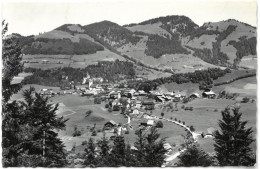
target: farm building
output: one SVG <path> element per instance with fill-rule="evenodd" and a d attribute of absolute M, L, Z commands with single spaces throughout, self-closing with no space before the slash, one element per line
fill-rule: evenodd
<path fill-rule="evenodd" d="M 155 105 L 153 101 L 145 100 L 146 101 L 142 101 L 142 106 L 144 106 L 146 110 L 153 110 Z"/>
<path fill-rule="evenodd" d="M 197 93 L 193 93 L 188 97 L 192 99 L 199 98 L 201 96 Z"/>
<path fill-rule="evenodd" d="M 136 109 L 134 109 L 132 113 L 133 114 L 134 114 L 138 115 L 139 113 L 140 112 Z"/>
<path fill-rule="evenodd" d="M 216 94 L 212 91 L 204 91 L 202 94 L 203 97 L 206 98 L 215 98 L 216 96 Z"/>
<path fill-rule="evenodd" d="M 154 120 L 148 120 L 147 122 L 147 126 L 153 126 L 154 124 Z"/>
<path fill-rule="evenodd" d="M 109 121 L 104 124 L 105 129 L 110 129 L 116 126 L 118 124 L 112 120 Z"/>
<path fill-rule="evenodd" d="M 42 63 L 45 64 L 49 63 L 51 61 L 47 60 L 42 60 Z"/>

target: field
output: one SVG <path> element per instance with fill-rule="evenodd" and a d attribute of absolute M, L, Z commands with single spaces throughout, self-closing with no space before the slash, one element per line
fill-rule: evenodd
<path fill-rule="evenodd" d="M 73 145 L 80 146 L 82 142 L 88 140 L 91 136 L 91 132 L 89 131 L 89 127 L 93 127 L 96 123 L 96 130 L 102 130 L 104 124 L 111 120 L 115 121 L 116 123 L 120 123 L 124 124 L 127 123 L 127 119 L 118 111 L 114 111 L 110 113 L 105 108 L 105 103 L 98 105 L 93 103 L 93 99 L 88 98 L 79 96 L 72 95 L 68 96 L 61 96 L 53 98 L 53 102 L 59 102 L 60 106 L 58 112 L 58 116 L 64 116 L 65 118 L 69 118 L 69 120 L 66 124 L 66 131 L 60 131 L 59 134 L 60 137 L 65 143 L 67 151 L 71 149 Z M 183 143 L 183 137 L 180 135 L 185 135 L 186 133 L 183 128 L 168 122 L 164 122 L 164 127 L 160 131 L 162 137 L 167 137 L 166 141 L 172 144 L 179 144 Z M 131 119 L 131 125 L 133 128 L 133 130 L 130 130 L 130 134 L 123 134 L 127 143 L 133 144 L 136 139 L 135 131 L 138 127 L 141 122 L 145 122 L 148 120 L 141 118 L 142 119 L 136 118 Z M 77 125 L 78 129 L 84 134 L 78 137 L 73 137 L 72 135 L 74 131 L 74 126 Z M 95 140 L 99 139 L 103 136 L 103 132 L 99 132 L 97 136 L 93 137 Z M 85 114 L 87 110 L 91 110 L 94 112 L 89 116 L 85 118 Z M 107 133 L 106 136 L 109 137 L 115 134 L 111 133 Z"/>
<path fill-rule="evenodd" d="M 145 53 L 146 47 L 147 49 L 146 43 L 148 39 L 148 37 L 147 36 L 143 36 L 143 37 L 136 45 L 128 44 L 124 45 L 117 50 L 124 54 L 125 54 L 132 57 L 133 58 L 138 60 L 143 63 L 147 65 L 155 66 L 159 68 L 166 69 L 173 69 L 176 73 L 180 73 L 193 72 L 196 70 L 205 69 L 215 67 L 220 67 L 205 62 L 199 58 L 192 56 L 192 54 L 187 55 L 183 54 L 166 54 L 157 59 L 151 56 L 147 56 Z"/>
<path fill-rule="evenodd" d="M 29 61 L 30 63 L 25 63 L 24 66 L 27 67 L 37 68 L 46 69 L 60 67 L 67 67 L 69 66 L 75 68 L 83 68 L 89 65 L 97 64 L 98 61 L 113 61 L 117 59 L 120 60 L 125 61 L 125 58 L 122 57 L 106 49 L 103 51 L 99 51 L 94 54 L 84 55 L 27 55 L 23 56 L 23 60 L 25 61 Z M 47 60 L 50 62 L 48 63 L 42 63 L 43 60 Z M 37 63 L 31 63 L 32 62 L 39 62 Z"/>
<path fill-rule="evenodd" d="M 161 36 L 166 37 L 165 35 L 169 36 L 171 39 L 172 35 L 164 29 L 161 28 L 162 23 L 161 22 L 159 23 L 150 24 L 142 25 L 137 25 L 129 27 L 125 27 L 128 29 L 133 32 L 138 31 L 143 32 L 149 34 L 156 34 Z"/>
<path fill-rule="evenodd" d="M 228 81 L 233 79 L 238 78 L 242 76 L 250 75 L 256 73 L 256 70 L 252 69 L 248 70 L 232 70 L 232 72 L 230 73 L 225 74 L 223 77 L 219 77 L 218 79 L 214 80 L 214 83 L 219 83 Z"/>

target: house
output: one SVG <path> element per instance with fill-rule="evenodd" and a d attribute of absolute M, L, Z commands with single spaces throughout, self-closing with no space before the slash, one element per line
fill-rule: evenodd
<path fill-rule="evenodd" d="M 147 122 L 147 126 L 153 126 L 155 124 L 154 121 L 155 120 L 148 120 Z"/>
<path fill-rule="evenodd" d="M 117 123 L 112 120 L 109 121 L 104 124 L 104 128 L 106 129 L 110 129 L 118 125 L 117 124 Z"/>
<path fill-rule="evenodd" d="M 134 114 L 138 115 L 139 113 L 140 112 L 136 109 L 134 109 L 132 113 L 133 114 Z"/>
<path fill-rule="evenodd" d="M 135 108 L 140 109 L 142 104 L 142 102 L 140 101 L 136 101 L 135 104 Z"/>
<path fill-rule="evenodd" d="M 144 106 L 146 110 L 153 110 L 155 105 L 153 101 L 145 100 L 146 101 L 142 101 L 142 106 Z"/>
<path fill-rule="evenodd" d="M 155 101 L 158 102 L 165 102 L 165 99 L 161 96 L 157 95 L 156 97 L 155 95 Z"/>
<path fill-rule="evenodd" d="M 47 60 L 42 60 L 42 63 L 45 64 L 49 63 L 51 61 Z"/>
<path fill-rule="evenodd" d="M 197 93 L 193 93 L 188 97 L 192 99 L 199 98 L 201 96 Z"/>
<path fill-rule="evenodd" d="M 209 98 L 213 99 L 217 96 L 216 95 L 213 91 L 204 91 L 202 94 L 203 98 Z"/>
<path fill-rule="evenodd" d="M 141 90 L 137 92 L 139 93 L 139 96 L 145 96 L 146 95 L 145 91 Z"/>

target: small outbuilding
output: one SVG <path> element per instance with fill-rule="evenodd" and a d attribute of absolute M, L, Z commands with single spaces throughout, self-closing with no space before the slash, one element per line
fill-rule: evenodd
<path fill-rule="evenodd" d="M 192 99 L 200 98 L 200 95 L 197 93 L 193 93 L 188 97 Z"/>
<path fill-rule="evenodd" d="M 109 121 L 104 124 L 104 126 L 106 129 L 110 129 L 116 126 L 118 124 L 112 120 Z"/>
<path fill-rule="evenodd" d="M 153 126 L 155 124 L 154 121 L 155 120 L 148 120 L 147 122 L 147 126 Z"/>
<path fill-rule="evenodd" d="M 202 94 L 203 97 L 205 98 L 209 98 L 213 99 L 217 96 L 216 95 L 213 91 L 204 91 Z"/>

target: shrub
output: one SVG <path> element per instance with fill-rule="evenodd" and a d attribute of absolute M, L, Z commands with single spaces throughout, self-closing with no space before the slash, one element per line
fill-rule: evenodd
<path fill-rule="evenodd" d="M 173 117 L 169 118 L 172 120 L 173 120 Z"/>
<path fill-rule="evenodd" d="M 175 121 L 177 121 L 177 118 L 175 118 Z"/>
<path fill-rule="evenodd" d="M 185 122 L 183 120 L 183 125 L 185 125 Z"/>
<path fill-rule="evenodd" d="M 81 131 L 75 130 L 73 134 L 73 137 L 81 136 Z"/>
<path fill-rule="evenodd" d="M 85 117 L 88 117 L 93 111 L 92 110 L 88 110 L 86 113 Z"/>
<path fill-rule="evenodd" d="M 180 107 L 183 109 L 186 107 L 183 105 Z"/>
<path fill-rule="evenodd" d="M 91 135 L 92 136 L 97 136 L 97 132 L 94 130 Z"/>
<path fill-rule="evenodd" d="M 111 112 L 113 111 L 111 106 L 110 108 L 109 106 L 108 111 Z"/>
<path fill-rule="evenodd" d="M 241 102 L 242 103 L 248 103 L 250 99 L 248 97 L 244 97 Z"/>
<path fill-rule="evenodd" d="M 113 107 L 113 111 L 119 111 L 120 110 L 120 106 L 118 105 L 114 105 Z"/>
<path fill-rule="evenodd" d="M 164 115 L 163 111 L 161 114 L 162 118 Z"/>
<path fill-rule="evenodd" d="M 103 131 L 100 129 L 97 130 L 98 133 Z"/>
<path fill-rule="evenodd" d="M 126 129 L 125 134 L 129 134 L 129 131 L 127 130 Z"/>
<path fill-rule="evenodd" d="M 159 128 L 163 128 L 163 122 L 162 121 L 158 121 L 156 124 L 156 127 Z"/>
<path fill-rule="evenodd" d="M 218 109 L 215 109 L 214 112 L 218 112 Z"/>
<path fill-rule="evenodd" d="M 109 104 L 107 104 L 106 103 L 105 108 L 109 108 Z"/>
<path fill-rule="evenodd" d="M 178 122 L 181 123 L 180 119 Z"/>
<path fill-rule="evenodd" d="M 196 129 L 192 126 L 190 126 L 190 131 L 194 132 L 195 130 Z"/>
<path fill-rule="evenodd" d="M 87 141 L 83 141 L 82 144 L 83 145 L 87 145 L 88 142 Z"/>
<path fill-rule="evenodd" d="M 101 99 L 102 101 L 101 97 L 95 97 L 94 100 L 94 104 L 101 104 Z"/>

